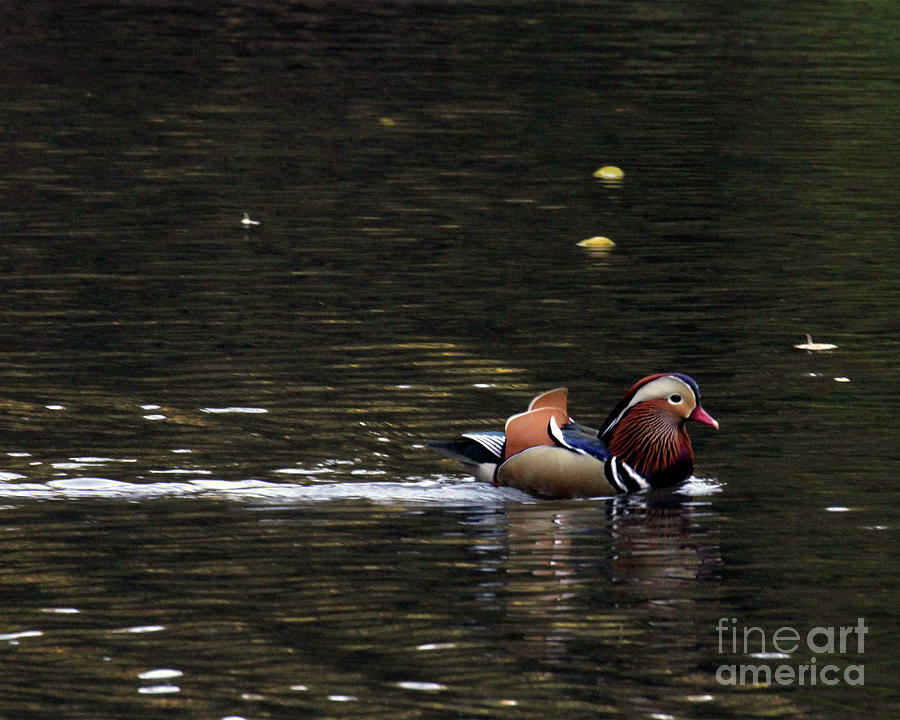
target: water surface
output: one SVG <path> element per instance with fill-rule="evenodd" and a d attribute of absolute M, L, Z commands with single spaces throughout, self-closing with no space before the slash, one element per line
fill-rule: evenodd
<path fill-rule="evenodd" d="M 720 7 L 714 3 L 509 3 L 223 4 L 205 11 L 151 3 L 15 4 L 7 10 L 0 118 L 6 142 L 0 169 L 3 207 L 0 495 L 4 584 L 0 715 L 25 718 L 211 717 L 841 717 L 897 714 L 896 427 L 898 307 L 896 85 L 898 57 L 892 4 L 835 2 Z M 635 379 L 665 369 L 695 376 L 721 431 L 693 430 L 698 479 L 674 494 L 550 503 L 479 484 L 425 448 L 425 440 L 500 425 L 539 391 L 566 384 L 575 418 L 598 423 Z M 865 646 L 814 656 L 842 672 L 838 684 L 722 685 L 716 671 L 728 663 L 811 665 L 809 647 L 773 657 L 770 647 L 720 653 L 720 618 L 766 631 L 866 625 Z M 807 332 L 839 349 L 814 355 L 793 349 Z M 598 234 L 617 242 L 609 252 L 585 252 L 576 242 Z M 591 174 L 608 163 L 625 170 L 622 182 L 601 182 Z M 852 685 L 842 673 L 864 664 L 864 686 Z M 242 228 L 243 211 L 262 224 Z"/>

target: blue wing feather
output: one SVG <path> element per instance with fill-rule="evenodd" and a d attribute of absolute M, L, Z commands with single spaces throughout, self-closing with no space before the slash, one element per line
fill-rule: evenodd
<path fill-rule="evenodd" d="M 611 455 L 604 442 L 598 438 L 599 430 L 575 423 L 569 423 L 562 427 L 562 435 L 565 445 L 573 449 L 582 451 L 602 461 L 607 460 Z"/>

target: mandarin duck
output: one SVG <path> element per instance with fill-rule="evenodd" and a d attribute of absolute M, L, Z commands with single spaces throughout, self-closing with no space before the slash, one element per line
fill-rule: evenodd
<path fill-rule="evenodd" d="M 718 423 L 700 406 L 700 391 L 694 379 L 680 373 L 662 373 L 645 377 L 630 388 L 612 411 L 599 430 L 576 423 L 568 416 L 566 388 L 559 388 L 540 394 L 531 401 L 526 412 L 510 416 L 503 432 L 471 432 L 449 442 L 430 442 L 432 448 L 473 468 L 476 478 L 501 486 L 513 487 L 539 496 L 557 498 L 586 497 L 672 486 L 688 478 L 693 473 L 693 450 L 685 426 L 689 419 L 718 429 Z"/>

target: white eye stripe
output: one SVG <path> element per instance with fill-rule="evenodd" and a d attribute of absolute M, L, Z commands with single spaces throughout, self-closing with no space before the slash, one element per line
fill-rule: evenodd
<path fill-rule="evenodd" d="M 680 395 L 682 399 L 686 397 L 693 398 L 695 393 L 682 379 L 669 375 L 661 377 L 649 382 L 638 390 L 627 405 L 614 420 L 607 424 L 601 434 L 605 434 L 620 421 L 625 414 L 635 405 L 646 400 L 668 398 L 672 395 Z"/>

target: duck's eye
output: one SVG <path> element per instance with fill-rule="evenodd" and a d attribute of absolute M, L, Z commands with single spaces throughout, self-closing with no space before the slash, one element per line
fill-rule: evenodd
<path fill-rule="evenodd" d="M 678 404 L 682 402 L 682 397 L 678 394 L 672 394 L 668 399 L 670 403 L 674 404 Z"/>

